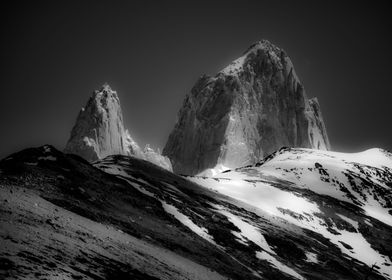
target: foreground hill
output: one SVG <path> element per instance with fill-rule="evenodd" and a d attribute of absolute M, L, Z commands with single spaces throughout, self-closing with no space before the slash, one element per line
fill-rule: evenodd
<path fill-rule="evenodd" d="M 306 168 L 317 178 L 328 172 L 331 182 L 333 177 L 329 167 L 310 166 L 300 157 L 313 150 L 282 150 L 259 164 L 220 174 L 219 178 L 193 177 L 186 178 L 176 175 L 146 161 L 126 156 L 111 156 L 91 164 L 77 156 L 64 154 L 47 145 L 42 147 L 28 149 L 12 155 L 0 161 L 0 278 L 13 279 L 201 279 L 391 279 L 392 228 L 387 219 L 389 203 L 379 197 L 390 197 L 391 175 L 386 164 L 391 156 L 385 152 L 385 161 L 380 166 L 364 170 L 350 169 L 356 183 L 366 171 L 368 179 L 359 192 L 366 195 L 366 201 L 360 193 L 357 200 L 338 196 L 338 192 L 323 193 L 302 178 Z M 288 167 L 278 167 L 279 157 L 286 154 L 298 158 L 298 177 Z M 368 194 L 379 198 L 371 212 L 367 212 Z M 357 198 L 353 187 L 347 189 Z M 381 186 L 386 192 L 381 196 Z M 282 158 L 282 163 L 290 162 Z"/>

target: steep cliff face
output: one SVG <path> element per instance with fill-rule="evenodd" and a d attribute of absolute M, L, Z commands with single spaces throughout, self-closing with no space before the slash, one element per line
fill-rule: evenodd
<path fill-rule="evenodd" d="M 202 76 L 187 96 L 178 115 L 178 120 L 163 151 L 171 160 L 175 172 L 189 174 L 196 174 L 215 167 L 224 168 L 233 168 L 254 163 L 264 156 L 269 154 L 283 146 L 329 149 L 329 142 L 317 100 L 309 101 L 306 95 L 305 91 L 296 74 L 291 61 L 284 51 L 267 41 L 263 40 L 253 45 L 240 57 L 213 77 L 207 76 Z"/>
<path fill-rule="evenodd" d="M 321 109 L 317 98 L 315 97 L 310 99 L 309 100 L 310 110 L 309 119 L 311 123 L 309 127 L 309 135 L 311 143 L 311 147 L 318 149 L 330 149 L 330 145 L 326 130 L 325 124 L 321 113 Z"/>
<path fill-rule="evenodd" d="M 75 124 L 71 132 L 71 136 L 66 145 L 65 152 L 79 155 L 90 162 L 105 158 L 106 156 L 119 154 L 124 155 L 130 155 L 142 159 L 147 160 L 166 169 L 171 170 L 170 160 L 149 147 L 143 150 L 139 146 L 130 135 L 127 129 L 124 128 L 123 119 L 119 98 L 116 92 L 111 89 L 109 85 L 105 84 L 100 90 L 95 91 L 88 101 L 86 106 L 80 111 Z"/>
<path fill-rule="evenodd" d="M 70 138 L 64 152 L 77 154 L 89 161 L 94 161 L 113 154 L 131 154 L 136 155 L 141 154 L 141 150 L 125 129 L 123 123 L 123 118 L 119 99 L 117 93 L 111 89 L 109 85 L 105 84 L 100 90 L 96 90 L 89 99 L 86 106 L 80 111 L 75 124 L 72 130 Z"/>

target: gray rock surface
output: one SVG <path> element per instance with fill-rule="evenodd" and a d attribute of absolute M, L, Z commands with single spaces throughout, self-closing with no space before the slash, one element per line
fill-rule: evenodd
<path fill-rule="evenodd" d="M 100 90 L 96 90 L 89 99 L 86 106 L 80 111 L 75 124 L 72 130 L 70 138 L 66 145 L 65 152 L 77 154 L 89 161 L 94 161 L 105 157 L 109 155 L 118 154 L 128 154 L 137 155 L 142 153 L 140 148 L 125 129 L 123 123 L 123 118 L 119 99 L 117 93 L 111 89 L 109 85 L 105 84 Z"/>
<path fill-rule="evenodd" d="M 172 171 L 172 166 L 169 158 L 162 155 L 160 150 L 159 147 L 156 151 L 147 144 L 144 149 L 143 152 L 143 159 L 144 159 L 161 167 L 170 171 Z"/>
<path fill-rule="evenodd" d="M 100 90 L 96 90 L 89 99 L 86 106 L 80 111 L 64 151 L 68 153 L 76 154 L 91 162 L 96 160 L 105 158 L 106 156 L 119 154 L 124 155 L 129 155 L 149 161 L 171 171 L 171 167 L 170 160 L 152 149 L 148 145 L 143 151 L 124 127 L 123 121 L 123 117 L 119 98 L 116 92 L 112 90 L 108 84 L 104 84 Z"/>
<path fill-rule="evenodd" d="M 178 114 L 178 120 L 162 153 L 170 158 L 175 172 L 193 175 L 211 169 L 233 168 L 255 163 L 261 158 L 273 152 L 283 146 L 329 149 L 329 142 L 317 99 L 308 100 L 303 86 L 296 75 L 292 62 L 283 50 L 273 45 L 267 39 L 254 44 L 240 57 L 213 77 L 204 75 L 200 78 L 185 99 L 183 105 Z"/>

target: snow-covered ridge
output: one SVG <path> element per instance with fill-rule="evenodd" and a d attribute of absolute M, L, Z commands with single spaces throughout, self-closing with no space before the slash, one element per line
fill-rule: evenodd
<path fill-rule="evenodd" d="M 392 231 L 392 157 L 390 152 L 380 149 L 371 149 L 358 153 L 343 153 L 295 148 L 283 148 L 256 164 L 224 172 L 211 177 L 188 177 L 193 181 L 210 189 L 247 203 L 266 213 L 322 235 L 333 243 L 345 254 L 371 267 L 375 262 L 381 275 L 392 277 L 391 260 L 386 252 L 378 249 L 372 242 L 380 242 L 372 239 L 368 235 L 369 230 L 374 230 L 373 223 L 382 223 Z M 314 255 L 309 255 L 309 261 L 315 261 Z"/>
<path fill-rule="evenodd" d="M 308 149 L 302 148 L 288 148 L 284 147 L 267 157 L 255 166 L 259 166 L 272 160 L 278 160 L 282 161 L 290 158 L 294 159 L 313 160 L 319 159 L 328 158 L 332 160 L 341 161 L 348 163 L 358 163 L 358 164 L 370 166 L 378 168 L 384 168 L 386 167 L 392 169 L 392 153 L 386 150 L 379 148 L 374 148 L 368 149 L 364 151 L 355 153 L 346 153 L 329 151 Z"/>

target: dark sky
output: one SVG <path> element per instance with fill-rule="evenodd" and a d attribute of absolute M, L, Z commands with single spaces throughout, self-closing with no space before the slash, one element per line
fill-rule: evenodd
<path fill-rule="evenodd" d="M 333 149 L 340 151 L 358 151 L 365 148 L 380 147 L 392 150 L 391 31 L 390 8 L 380 2 L 370 0 L 367 4 L 330 2 L 323 4 L 319 1 L 243 1 L 80 1 L 13 1 L 13 7 L 1 6 L 1 45 L 0 158 L 22 148 L 50 143 L 61 149 L 64 147 L 78 112 L 93 91 L 107 81 L 120 95 L 126 126 L 141 146 L 149 142 L 155 147 L 163 147 L 174 124 L 177 112 L 185 96 L 202 73 L 214 74 L 240 55 L 253 42 L 265 38 L 286 50 L 292 60 L 309 97 L 318 96 Z"/>

